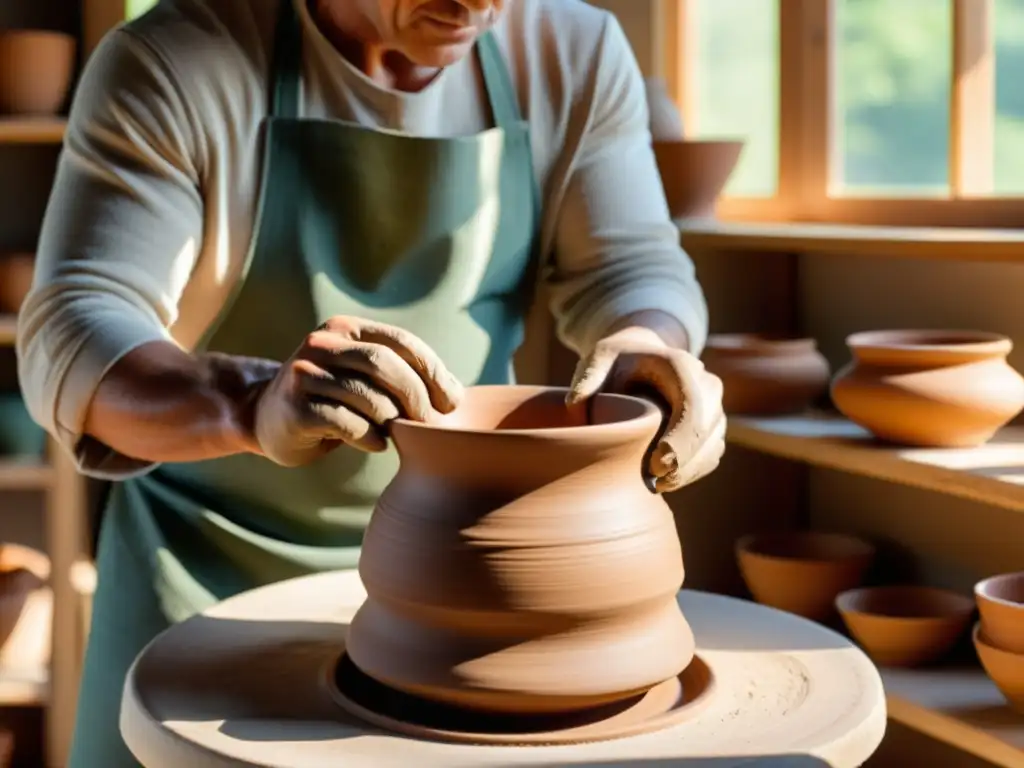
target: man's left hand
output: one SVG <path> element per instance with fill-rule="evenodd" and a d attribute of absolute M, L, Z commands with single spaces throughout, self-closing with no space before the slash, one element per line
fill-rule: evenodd
<path fill-rule="evenodd" d="M 660 493 L 674 491 L 707 475 L 717 467 L 725 449 L 726 419 L 722 409 L 722 381 L 716 376 L 708 372 L 698 358 L 686 351 L 669 346 L 656 332 L 640 327 L 630 327 L 613 333 L 598 342 L 593 351 L 579 361 L 567 399 L 570 404 L 582 402 L 601 391 L 632 394 L 639 388 L 650 387 L 661 396 L 671 408 L 663 435 L 651 455 L 648 469 L 655 480 L 655 490 Z"/>

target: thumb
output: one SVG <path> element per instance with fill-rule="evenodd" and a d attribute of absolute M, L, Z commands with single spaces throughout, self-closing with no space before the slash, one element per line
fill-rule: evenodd
<path fill-rule="evenodd" d="M 575 404 L 585 401 L 597 394 L 605 384 L 618 355 L 612 350 L 599 348 L 579 360 L 566 399 L 567 404 Z"/>

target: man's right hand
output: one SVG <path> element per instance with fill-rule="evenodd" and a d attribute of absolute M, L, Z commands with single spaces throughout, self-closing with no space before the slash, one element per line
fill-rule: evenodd
<path fill-rule="evenodd" d="M 308 463 L 343 443 L 368 452 L 381 452 L 387 447 L 386 423 L 398 417 L 428 422 L 434 412 L 449 413 L 458 405 L 464 389 L 428 345 L 414 335 L 400 328 L 341 315 L 330 320 L 308 337 L 265 388 L 255 405 L 254 434 L 264 455 L 279 465 L 296 466 Z"/>

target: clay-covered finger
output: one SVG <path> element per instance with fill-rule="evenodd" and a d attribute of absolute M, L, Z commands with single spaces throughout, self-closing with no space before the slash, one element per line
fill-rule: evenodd
<path fill-rule="evenodd" d="M 303 378 L 302 388 L 307 394 L 323 401 L 343 405 L 361 415 L 369 421 L 379 426 L 383 426 L 401 415 L 399 407 L 389 394 L 359 374 L 352 374 L 338 379 L 325 372 L 322 376 L 311 375 Z"/>
<path fill-rule="evenodd" d="M 437 354 L 429 345 L 414 334 L 403 329 L 384 324 L 365 323 L 360 326 L 359 340 L 364 342 L 386 346 L 396 353 L 421 379 L 426 386 L 432 406 L 439 412 L 448 413 L 455 409 L 463 397 L 463 387 L 456 377 L 451 373 Z"/>
<path fill-rule="evenodd" d="M 613 349 L 599 346 L 592 352 L 582 357 L 576 367 L 566 400 L 568 404 L 573 405 L 583 402 L 597 394 L 605 384 L 615 364 L 618 355 Z"/>
<path fill-rule="evenodd" d="M 315 432 L 322 441 L 338 441 L 367 452 L 375 453 L 384 451 L 387 447 L 386 439 L 377 426 L 360 414 L 332 400 L 325 400 L 312 395 L 306 401 L 306 428 Z"/>
<path fill-rule="evenodd" d="M 320 339 L 311 337 L 309 353 L 314 363 L 339 380 L 347 378 L 354 372 L 389 394 L 399 406 L 403 416 L 414 420 L 425 421 L 429 419 L 432 408 L 430 395 L 426 384 L 416 371 L 389 346 L 358 341 L 346 341 L 337 347 L 322 343 Z"/>

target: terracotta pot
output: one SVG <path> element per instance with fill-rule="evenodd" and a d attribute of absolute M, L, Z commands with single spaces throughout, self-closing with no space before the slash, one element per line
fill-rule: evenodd
<path fill-rule="evenodd" d="M 840 592 L 859 585 L 875 554 L 875 548 L 869 543 L 856 537 L 818 532 L 795 531 L 752 535 L 741 538 L 736 545 L 738 564 L 745 583 L 757 602 L 818 621 L 824 621 L 834 616 L 834 600 Z"/>
<path fill-rule="evenodd" d="M 837 597 L 836 605 L 850 633 L 876 663 L 885 666 L 912 667 L 934 662 L 948 653 L 965 632 L 973 615 L 974 603 L 967 597 L 954 592 L 926 587 L 890 586 L 847 591 Z"/>
<path fill-rule="evenodd" d="M 53 115 L 62 108 L 67 97 L 75 62 L 76 41 L 72 36 L 58 32 L 37 30 L 7 30 L 0 33 L 0 113 L 19 115 Z"/>
<path fill-rule="evenodd" d="M 802 412 L 828 390 L 830 375 L 828 363 L 818 350 L 814 339 L 777 337 L 763 334 L 718 334 L 709 336 L 702 358 L 707 370 L 720 377 L 724 385 L 723 404 L 726 414 L 777 415 Z"/>
<path fill-rule="evenodd" d="M 684 578 L 681 548 L 671 512 L 662 497 L 649 491 L 642 473 L 643 459 L 663 420 L 657 406 L 637 398 L 601 394 L 592 403 L 589 425 L 579 425 L 576 411 L 564 405 L 565 389 L 518 386 L 470 388 L 458 410 L 431 425 L 395 420 L 391 433 L 400 458 L 399 472 L 380 498 L 365 536 L 358 569 L 369 597 L 352 621 L 347 652 L 364 673 L 391 687 L 427 699 L 485 711 L 526 714 L 570 712 L 634 696 L 680 673 L 693 659 L 694 637 L 675 600 Z"/>
<path fill-rule="evenodd" d="M 1009 338 L 990 332 L 908 330 L 855 333 L 846 340 L 854 359 L 838 373 L 831 386 L 832 401 L 845 416 L 883 440 L 902 445 L 928 447 L 974 447 L 986 442 L 1024 408 L 1024 380 L 1005 360 L 1013 345 Z"/>
<path fill-rule="evenodd" d="M 652 77 L 645 80 L 647 104 L 648 106 L 650 131 L 653 141 L 674 141 L 682 139 L 684 130 L 682 117 L 677 106 L 669 94 L 666 82 L 661 78 Z"/>
<path fill-rule="evenodd" d="M 50 632 L 52 617 L 52 595 L 47 584 L 50 573 L 50 559 L 42 552 L 16 544 L 7 543 L 0 545 L 0 667 L 24 671 L 44 669 L 49 660 L 50 650 Z"/>
<path fill-rule="evenodd" d="M 975 595 L 985 636 L 989 642 L 999 649 L 1016 654 L 1024 654 L 1024 571 L 991 577 L 978 583 L 975 587 Z"/>
<path fill-rule="evenodd" d="M 714 215 L 716 202 L 738 161 L 744 145 L 744 141 L 675 140 L 671 141 L 654 141 L 653 146 L 670 213 L 674 219 L 709 217 Z"/>
<path fill-rule="evenodd" d="M 31 288 L 34 273 L 35 259 L 34 254 L 26 253 L 13 253 L 0 255 L 0 314 L 17 314 L 26 296 Z"/>
<path fill-rule="evenodd" d="M 977 622 L 974 627 L 972 637 L 975 648 L 982 666 L 989 677 L 1007 700 L 1010 706 L 1019 713 L 1024 714 L 1024 654 L 1014 653 L 996 647 L 988 636 L 982 622 Z"/>

